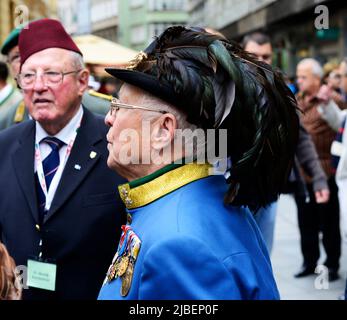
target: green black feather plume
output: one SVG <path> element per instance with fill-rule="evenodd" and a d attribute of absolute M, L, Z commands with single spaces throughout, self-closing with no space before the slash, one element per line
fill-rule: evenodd
<path fill-rule="evenodd" d="M 187 115 L 187 120 L 203 129 L 218 128 L 228 129 L 228 152 L 232 165 L 228 171 L 229 190 L 224 201 L 236 205 L 247 205 L 254 209 L 264 206 L 275 200 L 286 182 L 291 168 L 298 135 L 298 121 L 295 99 L 280 74 L 264 63 L 260 62 L 233 43 L 220 36 L 208 33 L 199 28 L 170 27 L 160 36 L 154 40 L 145 51 L 146 57 L 135 65 L 135 70 L 153 75 L 173 87 L 178 100 L 186 103 L 176 103 Z"/>

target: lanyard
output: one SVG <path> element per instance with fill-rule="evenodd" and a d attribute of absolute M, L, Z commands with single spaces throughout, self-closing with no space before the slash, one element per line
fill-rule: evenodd
<path fill-rule="evenodd" d="M 40 150 L 39 145 L 39 143 L 35 143 L 35 159 L 37 167 L 37 173 L 39 182 L 42 190 L 46 198 L 48 193 L 45 179 L 45 175 L 43 170 L 42 159 Z M 75 131 L 71 140 L 70 140 L 68 145 L 66 151 L 63 163 L 64 167 L 70 154 L 77 135 L 80 124 L 79 125 Z"/>

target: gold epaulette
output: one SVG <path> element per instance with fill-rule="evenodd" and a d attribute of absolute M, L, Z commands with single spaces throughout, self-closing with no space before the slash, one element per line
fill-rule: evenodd
<path fill-rule="evenodd" d="M 95 91 L 95 90 L 90 89 L 89 91 L 88 89 L 88 93 L 92 96 L 94 96 L 105 100 L 110 101 L 112 100 L 112 96 L 110 95 L 103 94 Z"/>
<path fill-rule="evenodd" d="M 25 105 L 24 100 L 22 100 L 17 107 L 15 115 L 13 120 L 15 124 L 23 121 L 24 119 L 25 109 Z"/>

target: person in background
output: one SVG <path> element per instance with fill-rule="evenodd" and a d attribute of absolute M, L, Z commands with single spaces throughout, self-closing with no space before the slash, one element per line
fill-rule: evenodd
<path fill-rule="evenodd" d="M 12 30 L 3 43 L 1 48 L 1 52 L 5 57 L 10 70 L 10 73 L 13 79 L 17 79 L 16 78 L 19 72 L 20 64 L 20 57 L 18 45 L 18 40 L 20 32 L 26 24 L 22 24 Z M 1 129 L 7 128 L 12 125 L 29 119 L 29 115 L 24 103 L 22 95 L 18 89 L 16 89 L 16 94 L 18 97 L 18 101 L 14 104 L 7 110 L 6 114 L 3 114 L 1 121 Z"/>
<path fill-rule="evenodd" d="M 338 69 L 339 68 L 332 70 L 329 74 L 326 81 L 327 86 L 331 88 L 334 91 L 339 94 L 341 94 L 342 90 L 341 89 L 341 76 Z"/>
<path fill-rule="evenodd" d="M 318 107 L 318 111 L 322 117 L 337 134 L 337 135 L 331 147 L 331 152 L 333 156 L 333 167 L 336 173 L 336 181 L 339 189 L 338 190 L 340 209 L 341 224 L 344 235 L 347 237 L 347 148 L 346 127 L 345 122 L 346 120 L 347 110 L 341 110 L 332 98 L 333 94 L 333 90 L 329 86 L 325 86 L 325 88 L 321 89 L 319 95 L 321 103 Z M 342 62 L 339 69 L 339 74 L 342 81 L 340 82 L 342 92 L 347 90 L 347 65 Z"/>
<path fill-rule="evenodd" d="M 295 276 L 302 277 L 314 274 L 316 266 L 320 256 L 319 239 L 320 231 L 323 235 L 323 246 L 327 255 L 324 264 L 328 269 L 330 282 L 339 279 L 338 273 L 341 250 L 341 244 L 339 210 L 338 191 L 335 180 L 334 170 L 332 166 L 330 149 L 336 134 L 322 117 L 319 111 L 319 106 L 322 102 L 321 93 L 326 88 L 321 83 L 323 75 L 323 69 L 315 59 L 308 58 L 300 61 L 297 67 L 297 81 L 299 88 L 299 92 L 297 96 L 298 105 L 303 112 L 301 119 L 304 126 L 311 136 L 316 148 L 322 166 L 328 179 L 330 193 L 328 202 L 319 201 L 316 197 L 312 179 L 306 175 L 305 178 L 310 197 L 306 198 L 300 195 L 296 195 L 295 198 L 298 209 L 298 216 L 301 241 L 301 248 L 303 256 L 303 263 L 301 268 Z"/>
<path fill-rule="evenodd" d="M 20 93 L 14 85 L 8 82 L 9 71 L 6 63 L 0 61 L 0 130 L 1 130 L 7 127 L 7 123 L 8 115 L 19 103 L 23 99 Z"/>
<path fill-rule="evenodd" d="M 318 110 L 322 117 L 337 134 L 331 146 L 331 152 L 333 159 L 333 167 L 336 171 L 336 182 L 338 186 L 338 193 L 340 208 L 341 225 L 344 237 L 347 240 L 347 110 L 340 110 L 332 98 L 333 90 L 327 86 L 324 90 L 320 90 L 320 95 L 321 103 Z M 341 92 L 347 92 L 347 65 L 343 61 L 339 67 L 339 73 L 341 81 Z M 344 299 L 347 300 L 347 280 L 344 295 Z"/>
<path fill-rule="evenodd" d="M 108 95 L 113 96 L 117 96 L 118 94 L 119 89 L 121 85 L 120 81 L 117 80 L 117 79 L 110 77 L 103 77 L 101 81 L 101 86 L 98 91 L 99 92 Z"/>
<path fill-rule="evenodd" d="M 326 194 L 325 190 L 328 191 L 328 188 L 326 176 L 319 162 L 317 153 L 311 138 L 300 122 L 299 139 L 295 155 L 296 155 L 293 169 L 289 178 L 288 185 L 282 192 L 299 194 L 305 197 L 308 195 L 304 180 L 300 172 L 300 165 L 304 169 L 305 173 L 311 177 L 314 185 L 315 194 L 318 201 L 328 201 L 327 197 L 321 197 L 322 194 Z M 245 50 L 253 54 L 260 61 L 271 65 L 272 61 L 273 51 L 269 35 L 258 32 L 246 36 L 242 43 Z M 272 203 L 266 208 L 261 208 L 254 217 L 257 221 L 265 240 L 270 254 L 272 250 L 277 209 L 277 201 Z M 293 93 L 296 91 L 290 88 Z"/>
<path fill-rule="evenodd" d="M 242 42 L 242 47 L 247 51 L 255 55 L 259 61 L 261 61 L 270 65 L 272 64 L 272 60 L 273 52 L 271 41 L 269 36 L 263 33 L 257 32 L 253 33 L 245 36 Z"/>

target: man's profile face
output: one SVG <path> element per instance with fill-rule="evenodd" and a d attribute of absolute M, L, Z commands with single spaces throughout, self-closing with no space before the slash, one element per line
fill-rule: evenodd
<path fill-rule="evenodd" d="M 36 80 L 31 88 L 23 89 L 25 105 L 26 105 L 30 114 L 33 118 L 44 126 L 55 124 L 65 126 L 78 110 L 80 98 L 87 87 L 88 76 L 88 72 L 84 70 L 79 72 L 68 74 L 63 76 L 63 80 L 58 84 L 54 85 L 50 85 L 46 84 L 44 79 L 43 74 L 49 72 L 63 72 L 77 71 L 73 63 L 72 55 L 70 51 L 58 48 L 50 48 L 35 53 L 28 58 L 22 66 L 21 74 L 36 73 Z"/>
<path fill-rule="evenodd" d="M 270 65 L 272 64 L 272 47 L 270 43 L 267 43 L 260 45 L 254 41 L 250 40 L 246 45 L 244 49 L 249 52 L 253 54 L 261 61 L 266 63 Z"/>
<path fill-rule="evenodd" d="M 114 110 L 112 116 L 110 112 L 105 116 L 105 122 L 110 128 L 107 134 L 108 147 L 109 155 L 107 160 L 107 164 L 111 169 L 116 170 L 130 164 L 134 164 L 138 161 L 140 161 L 142 153 L 148 153 L 149 151 L 146 142 L 142 148 L 143 139 L 150 139 L 149 136 L 142 137 L 142 113 L 144 112 L 136 109 L 129 109 L 121 108 L 117 111 Z M 121 88 L 119 94 L 119 102 L 141 107 L 142 96 L 140 90 L 133 86 L 125 84 Z"/>
<path fill-rule="evenodd" d="M 7 61 L 9 65 L 11 73 L 13 78 L 15 78 L 19 72 L 20 66 L 20 58 L 19 49 L 18 45 L 9 50 L 9 51 L 7 55 Z"/>

